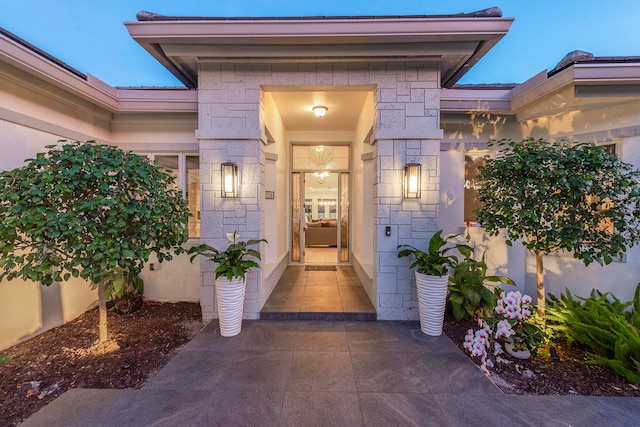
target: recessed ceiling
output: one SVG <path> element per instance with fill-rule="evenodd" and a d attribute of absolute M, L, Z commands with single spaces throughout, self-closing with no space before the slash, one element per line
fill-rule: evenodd
<path fill-rule="evenodd" d="M 363 108 L 367 95 L 367 91 L 272 91 L 271 94 L 286 129 L 290 130 L 346 130 L 350 131 L 354 129 Z M 311 110 L 316 104 L 325 106 L 329 109 L 324 117 L 316 117 Z"/>

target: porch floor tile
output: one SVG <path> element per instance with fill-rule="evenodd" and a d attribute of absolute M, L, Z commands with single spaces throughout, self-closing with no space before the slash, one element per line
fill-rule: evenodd
<path fill-rule="evenodd" d="M 376 320 L 376 312 L 363 287 L 351 266 L 337 266 L 336 271 L 305 271 L 304 266 L 288 266 L 260 313 L 261 320 Z"/>
<path fill-rule="evenodd" d="M 140 389 L 111 390 L 71 389 L 24 422 L 22 426 L 73 427 L 96 426 L 232 426 L 249 425 L 272 426 L 497 426 L 501 425 L 544 426 L 586 425 L 591 426 L 636 426 L 640 410 L 640 399 L 590 396 L 543 396 L 503 394 L 447 336 L 430 337 L 421 333 L 418 322 L 391 322 L 243 321 L 242 333 L 234 337 L 220 337 L 218 321 L 209 323 Z"/>

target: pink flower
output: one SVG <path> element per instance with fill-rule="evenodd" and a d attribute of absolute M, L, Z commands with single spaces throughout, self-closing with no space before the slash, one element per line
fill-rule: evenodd
<path fill-rule="evenodd" d="M 522 298 L 522 302 L 525 304 L 531 304 L 532 300 L 532 298 L 528 295 L 524 295 Z"/>

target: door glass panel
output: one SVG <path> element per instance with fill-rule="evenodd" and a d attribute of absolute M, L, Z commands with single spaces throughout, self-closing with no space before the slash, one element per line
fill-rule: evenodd
<path fill-rule="evenodd" d="M 340 204 L 339 208 L 340 218 L 340 262 L 349 262 L 349 179 L 350 173 L 340 173 Z"/>
<path fill-rule="evenodd" d="M 311 146 L 295 145 L 293 148 L 293 161 L 292 165 L 294 170 L 317 171 L 332 171 L 345 170 L 349 169 L 349 146 Z"/>
<path fill-rule="evenodd" d="M 304 233 L 304 263 L 327 263 L 334 264 L 338 262 L 338 247 L 339 243 L 338 224 L 338 193 L 339 174 L 326 172 L 320 176 L 314 172 L 304 172 L 304 185 L 305 205 L 309 206 L 310 215 L 306 216 L 303 227 Z"/>
<path fill-rule="evenodd" d="M 295 171 L 292 175 L 292 204 L 291 209 L 292 213 L 291 220 L 291 239 L 292 237 L 291 246 L 291 262 L 300 262 L 301 260 L 300 242 L 301 206 L 301 174 Z"/>

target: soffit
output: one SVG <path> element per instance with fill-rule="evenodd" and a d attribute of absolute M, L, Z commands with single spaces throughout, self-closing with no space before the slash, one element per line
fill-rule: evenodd
<path fill-rule="evenodd" d="M 314 90 L 294 91 L 267 87 L 264 89 L 271 94 L 279 114 L 286 129 L 290 130 L 324 131 L 328 130 L 335 131 L 351 131 L 355 128 L 364 105 L 368 91 L 328 91 Z M 320 118 L 313 116 L 312 107 L 317 105 L 322 105 L 328 108 L 327 114 Z"/>
<path fill-rule="evenodd" d="M 511 95 L 511 108 L 520 120 L 530 120 L 552 115 L 556 115 L 579 111 L 584 111 L 607 107 L 637 100 L 640 96 L 640 62 L 623 64 L 617 63 L 577 63 L 552 76 L 548 77 L 546 72 L 541 73 L 519 86 L 513 89 Z"/>
<path fill-rule="evenodd" d="M 235 62 L 241 61 L 262 62 L 320 62 L 343 61 L 423 60 L 439 63 L 443 87 L 451 86 L 506 34 L 512 24 L 513 18 L 454 16 L 441 17 L 405 17 L 347 18 L 253 19 L 237 19 L 159 20 L 124 23 L 131 36 L 187 86 L 196 88 L 198 63 L 202 61 Z"/>

